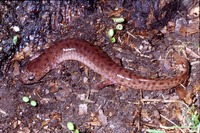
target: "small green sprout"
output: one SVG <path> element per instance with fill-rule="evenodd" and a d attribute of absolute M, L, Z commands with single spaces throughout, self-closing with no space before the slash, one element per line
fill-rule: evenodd
<path fill-rule="evenodd" d="M 14 36 L 13 39 L 13 43 L 16 45 L 18 37 L 18 34 Z"/>
<path fill-rule="evenodd" d="M 37 105 L 36 101 L 33 101 L 33 100 L 29 103 L 33 106 L 36 106 Z"/>
<path fill-rule="evenodd" d="M 73 132 L 75 133 L 79 133 L 79 130 L 77 129 Z"/>
<path fill-rule="evenodd" d="M 157 130 L 148 129 L 147 131 L 151 133 L 167 133 L 165 132 L 164 132 Z"/>
<path fill-rule="evenodd" d="M 126 20 L 123 18 L 111 18 L 115 21 L 114 22 L 118 23 L 122 23 Z"/>
<path fill-rule="evenodd" d="M 22 98 L 24 102 L 29 102 L 29 98 L 24 96 L 23 98 Z"/>
<path fill-rule="evenodd" d="M 79 133 L 79 130 L 77 129 L 75 129 L 75 127 L 73 123 L 72 122 L 68 122 L 67 124 L 67 128 L 75 133 Z"/>
<path fill-rule="evenodd" d="M 74 124 L 72 122 L 68 122 L 67 125 L 68 129 L 70 130 L 74 130 Z"/>
<path fill-rule="evenodd" d="M 108 31 L 108 35 L 111 37 L 115 36 L 114 35 L 114 31 L 115 30 L 111 29 Z"/>
<path fill-rule="evenodd" d="M 192 42 L 182 42 L 185 43 L 190 43 L 196 46 L 200 49 L 200 46 L 199 46 L 196 44 Z"/>
<path fill-rule="evenodd" d="M 199 119 L 200 113 L 199 114 L 196 110 L 195 112 L 194 105 L 194 103 L 191 108 L 192 108 L 191 110 L 190 107 L 187 106 L 187 108 L 188 108 L 184 114 L 185 117 L 183 121 L 186 121 L 187 126 L 178 126 L 173 122 L 165 117 L 161 115 L 161 117 L 165 118 L 167 120 L 174 125 L 176 126 L 168 127 L 166 128 L 171 129 L 178 129 L 182 132 L 185 133 L 184 130 L 181 129 L 185 129 L 192 133 L 193 132 L 200 133 L 198 132 L 200 128 L 200 123 Z M 157 130 L 147 129 L 149 130 L 145 130 L 151 133 L 164 133 L 166 132 L 162 132 Z M 191 118 L 189 118 L 188 114 L 192 115 L 191 116 Z"/>
<path fill-rule="evenodd" d="M 114 37 L 109 40 L 113 43 L 117 42 L 116 41 L 116 39 Z"/>
<path fill-rule="evenodd" d="M 117 30 L 122 30 L 123 29 L 123 25 L 122 24 L 118 24 L 116 27 Z"/>

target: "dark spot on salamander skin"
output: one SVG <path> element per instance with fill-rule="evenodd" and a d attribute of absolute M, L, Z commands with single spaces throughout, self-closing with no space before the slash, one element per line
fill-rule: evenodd
<path fill-rule="evenodd" d="M 37 58 L 37 62 L 40 62 L 42 60 L 39 58 Z"/>
<path fill-rule="evenodd" d="M 120 72 L 124 69 L 121 67 L 119 67 L 118 70 Z"/>
<path fill-rule="evenodd" d="M 160 82 L 159 85 L 163 85 L 164 83 L 165 82 Z"/>
<path fill-rule="evenodd" d="M 124 73 L 125 72 L 127 74 L 129 74 L 129 71 L 125 69 Z"/>
<path fill-rule="evenodd" d="M 141 84 L 143 82 L 139 80 L 138 83 L 139 84 Z"/>
<path fill-rule="evenodd" d="M 91 51 L 89 47 L 87 50 L 87 53 L 90 53 Z"/>
<path fill-rule="evenodd" d="M 45 59 L 45 61 L 49 62 L 49 60 L 48 55 Z"/>
<path fill-rule="evenodd" d="M 110 71 L 112 69 L 109 67 L 105 69 L 108 71 Z"/>
<path fill-rule="evenodd" d="M 85 52 L 87 48 L 87 46 L 84 46 L 83 49 Z"/>
<path fill-rule="evenodd" d="M 139 75 L 134 75 L 134 78 L 138 79 L 142 77 L 137 76 Z"/>
<path fill-rule="evenodd" d="M 132 73 L 129 73 L 128 76 L 131 80 L 132 78 Z"/>
<path fill-rule="evenodd" d="M 99 53 L 99 56 L 104 59 L 105 58 L 107 57 L 103 54 Z"/>
<path fill-rule="evenodd" d="M 124 83 L 124 79 L 120 79 L 121 84 L 123 81 Z"/>
<path fill-rule="evenodd" d="M 178 80 L 174 80 L 175 85 L 176 84 L 179 83 Z"/>
<path fill-rule="evenodd" d="M 147 85 L 149 88 L 150 84 L 150 83 L 148 83 Z"/>
<path fill-rule="evenodd" d="M 65 43 L 65 47 L 68 48 L 69 47 L 69 43 Z"/>
<path fill-rule="evenodd" d="M 111 67 L 113 66 L 113 63 L 111 62 L 107 64 Z"/>
<path fill-rule="evenodd" d="M 90 53 L 91 57 L 93 55 L 96 55 L 95 51 L 92 50 Z"/>
<path fill-rule="evenodd" d="M 167 82 L 168 85 L 170 85 L 170 82 Z"/>
<path fill-rule="evenodd" d="M 96 58 L 94 55 L 92 59 L 94 62 Z"/>
<path fill-rule="evenodd" d="M 73 44 L 77 47 L 78 45 L 78 43 Z"/>
<path fill-rule="evenodd" d="M 155 85 L 156 83 L 157 82 L 152 82 L 152 85 Z"/>
<path fill-rule="evenodd" d="M 94 51 L 98 52 L 99 50 L 99 48 L 98 47 L 94 47 Z"/>

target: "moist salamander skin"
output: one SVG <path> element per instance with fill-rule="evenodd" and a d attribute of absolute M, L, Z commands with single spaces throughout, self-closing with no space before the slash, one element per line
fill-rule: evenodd
<path fill-rule="evenodd" d="M 133 89 L 150 90 L 163 90 L 171 88 L 177 86 L 187 79 L 189 72 L 189 62 L 184 58 L 178 55 L 174 54 L 173 55 L 184 63 L 186 70 L 183 74 L 177 77 L 170 78 L 166 79 L 151 79 L 139 76 L 133 73 L 118 65 L 113 61 L 98 47 L 84 40 L 72 38 L 67 38 L 69 39 L 64 39 L 56 42 L 47 49 L 38 57 L 29 62 L 22 68 L 20 76 L 20 81 L 25 84 L 32 84 L 39 81 L 43 77 L 51 70 L 55 68 L 62 62 L 68 60 L 75 60 L 79 61 L 83 63 L 92 69 L 99 74 L 110 80 Z"/>

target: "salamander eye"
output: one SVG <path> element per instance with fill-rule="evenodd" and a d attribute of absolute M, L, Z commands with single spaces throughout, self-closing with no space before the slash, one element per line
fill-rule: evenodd
<path fill-rule="evenodd" d="M 34 80 L 35 77 L 32 75 L 31 74 L 28 78 L 30 81 Z"/>

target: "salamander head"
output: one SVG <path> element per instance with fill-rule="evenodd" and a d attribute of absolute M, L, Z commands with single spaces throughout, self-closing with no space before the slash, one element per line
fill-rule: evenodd
<path fill-rule="evenodd" d="M 21 72 L 19 80 L 23 83 L 26 84 L 32 84 L 38 81 L 37 77 L 36 79 L 37 76 L 35 72 L 31 72 L 29 71 L 25 68 L 24 68 L 20 70 L 22 71 Z"/>

